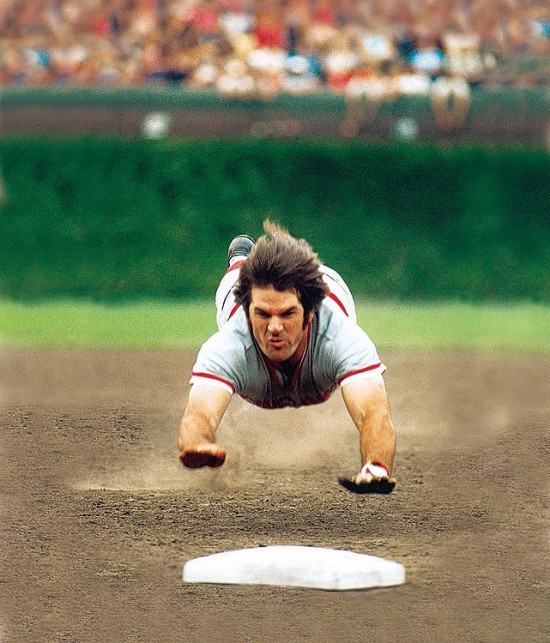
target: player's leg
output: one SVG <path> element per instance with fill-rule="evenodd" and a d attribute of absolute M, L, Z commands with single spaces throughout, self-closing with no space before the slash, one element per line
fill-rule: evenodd
<path fill-rule="evenodd" d="M 233 293 L 233 289 L 238 279 L 240 270 L 239 269 L 241 264 L 245 260 L 255 244 L 254 240 L 246 235 L 239 235 L 233 239 L 228 248 L 228 267 L 217 289 L 215 299 L 217 315 L 216 316 L 217 324 L 219 329 L 225 324 L 232 315 L 237 305 Z"/>

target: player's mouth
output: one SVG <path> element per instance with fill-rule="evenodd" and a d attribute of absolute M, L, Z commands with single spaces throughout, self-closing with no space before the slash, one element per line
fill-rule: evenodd
<path fill-rule="evenodd" d="M 269 338 L 268 341 L 268 345 L 272 348 L 276 350 L 279 350 L 285 347 L 286 347 L 287 341 L 281 338 Z"/>
<path fill-rule="evenodd" d="M 287 343 L 283 340 L 269 340 L 269 345 L 277 349 L 283 348 L 286 344 Z"/>

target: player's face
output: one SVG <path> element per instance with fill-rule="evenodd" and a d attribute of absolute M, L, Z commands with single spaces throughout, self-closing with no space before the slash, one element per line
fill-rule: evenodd
<path fill-rule="evenodd" d="M 311 321 L 312 313 L 308 319 L 304 320 L 304 309 L 295 290 L 276 291 L 272 286 L 266 288 L 252 287 L 251 292 L 251 301 L 249 311 L 249 318 L 253 335 L 260 348 L 267 358 L 276 363 L 289 360 L 297 362 L 302 356 L 307 338 L 307 325 L 304 321 Z"/>

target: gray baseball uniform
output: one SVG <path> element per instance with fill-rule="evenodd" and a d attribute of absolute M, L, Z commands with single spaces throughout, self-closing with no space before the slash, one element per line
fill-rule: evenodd
<path fill-rule="evenodd" d="M 308 345 L 301 363 L 290 378 L 275 368 L 265 357 L 257 345 L 250 330 L 244 310 L 233 301 L 231 291 L 238 276 L 238 270 L 229 270 L 222 281 L 216 297 L 220 330 L 207 340 L 200 350 L 192 374 L 190 384 L 202 382 L 222 387 L 231 394 L 236 393 L 253 404 L 266 408 L 296 407 L 324 402 L 335 389 L 357 379 L 383 373 L 387 369 L 381 362 L 373 342 L 355 321 L 355 306 L 348 288 L 336 272 L 323 266 L 325 278 L 331 290 L 313 317 L 308 329 Z"/>

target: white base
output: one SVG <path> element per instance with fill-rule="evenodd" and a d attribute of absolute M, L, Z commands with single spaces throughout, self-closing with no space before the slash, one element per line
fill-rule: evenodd
<path fill-rule="evenodd" d="M 223 552 L 190 560 L 186 562 L 183 568 L 183 580 L 193 583 L 244 584 L 259 584 L 275 586 L 289 586 L 335 590 L 347 590 L 394 586 L 405 583 L 405 569 L 401 564 L 374 556 L 342 550 L 302 546 L 267 546 Z"/>

